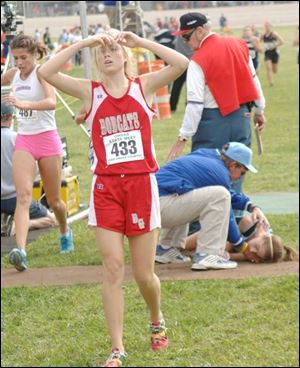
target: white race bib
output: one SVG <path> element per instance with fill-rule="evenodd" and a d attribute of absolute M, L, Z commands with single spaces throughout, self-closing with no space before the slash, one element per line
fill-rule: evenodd
<path fill-rule="evenodd" d="M 16 115 L 17 117 L 17 119 L 35 120 L 37 120 L 38 119 L 37 112 L 36 110 L 31 110 L 17 109 Z"/>
<path fill-rule="evenodd" d="M 110 165 L 118 163 L 136 161 L 144 159 L 144 153 L 141 135 L 141 132 L 138 130 L 133 130 L 133 131 L 117 133 L 109 136 L 105 136 L 103 139 L 106 155 L 107 165 Z"/>

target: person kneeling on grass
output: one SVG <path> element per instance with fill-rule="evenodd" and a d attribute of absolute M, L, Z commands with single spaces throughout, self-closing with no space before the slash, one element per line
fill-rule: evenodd
<path fill-rule="evenodd" d="M 250 211 L 254 220 L 259 220 L 269 226 L 268 220 L 260 209 L 251 203 L 250 199 L 242 193 L 236 193 L 231 187 L 231 182 L 240 179 L 248 170 L 254 173 L 258 172 L 252 165 L 252 151 L 244 144 L 237 142 L 231 142 L 223 146 L 221 153 L 218 149 L 198 149 L 187 155 L 169 162 L 160 169 L 156 174 L 159 189 L 161 210 L 162 228 L 156 251 L 156 263 L 177 263 L 191 261 L 188 257 L 181 254 L 180 248 L 184 248 L 189 222 L 197 218 L 201 224 L 201 230 L 197 236 L 197 247 L 191 267 L 194 271 L 210 269 L 230 269 L 237 266 L 236 262 L 231 261 L 223 257 L 226 241 L 226 237 L 232 243 L 236 252 L 246 252 L 248 246 L 246 239 L 241 233 L 236 222 L 233 211 L 234 209 Z M 224 195 L 231 195 L 231 206 L 222 208 L 226 202 Z M 229 215 L 229 228 L 225 220 Z"/>
<path fill-rule="evenodd" d="M 241 232 L 247 237 L 248 251 L 241 253 L 234 252 L 234 246 L 230 243 L 228 241 L 225 248 L 228 259 L 236 261 L 246 261 L 254 263 L 291 261 L 296 261 L 300 258 L 298 252 L 294 249 L 285 245 L 281 237 L 272 233 L 272 229 L 264 224 L 263 222 L 255 221 L 250 217 L 246 216 L 240 221 L 239 226 Z M 187 238 L 184 251 L 183 249 L 181 254 L 188 255 L 193 255 L 196 251 L 198 233 L 195 233 Z"/>

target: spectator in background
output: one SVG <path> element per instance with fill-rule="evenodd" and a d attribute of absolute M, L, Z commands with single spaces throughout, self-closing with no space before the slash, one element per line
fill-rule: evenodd
<path fill-rule="evenodd" d="M 248 48 L 244 40 L 233 37 L 222 37 L 212 32 L 209 21 L 205 15 L 196 12 L 183 15 L 180 19 L 180 30 L 174 33 L 181 35 L 189 46 L 196 51 L 192 57 L 187 73 L 187 105 L 182 125 L 179 132 L 179 137 L 169 154 L 169 159 L 173 159 L 181 153 L 187 140 L 192 137 L 192 151 L 201 148 L 216 148 L 221 149 L 223 145 L 230 141 L 241 142 L 250 148 L 251 142 L 250 107 L 255 100 L 256 105 L 254 112 L 254 122 L 258 124 L 261 131 L 264 127 L 265 119 L 264 114 L 265 100 L 249 54 Z M 242 182 L 238 180 L 233 187 L 236 192 L 242 192 Z"/>
<path fill-rule="evenodd" d="M 45 46 L 49 52 L 50 54 L 51 52 L 54 48 L 54 46 L 52 42 L 50 34 L 49 27 L 47 27 L 46 26 L 45 31 L 43 35 L 43 42 Z"/>
<path fill-rule="evenodd" d="M 171 32 L 175 32 L 178 29 L 179 25 L 179 24 L 176 18 L 174 17 L 170 17 L 170 19 L 169 28 Z"/>
<path fill-rule="evenodd" d="M 225 24 L 223 28 L 223 32 L 221 32 L 225 35 L 228 35 L 232 33 L 231 26 L 230 28 L 229 23 L 227 19 L 225 22 Z"/>
<path fill-rule="evenodd" d="M 165 16 L 163 26 L 163 28 L 165 28 L 169 29 L 170 27 L 170 21 L 168 16 Z"/>
<path fill-rule="evenodd" d="M 82 38 L 81 30 L 78 26 L 74 32 L 73 41 L 72 43 L 76 43 L 83 39 Z M 75 53 L 74 60 L 74 64 L 78 66 L 82 64 L 82 50 L 78 50 L 78 51 L 79 52 Z"/>
<path fill-rule="evenodd" d="M 9 53 L 9 41 L 8 41 L 6 33 L 5 33 L 1 31 L 1 65 L 5 65 L 8 53 Z"/>
<path fill-rule="evenodd" d="M 110 27 L 112 28 L 116 28 L 118 23 L 118 17 L 117 19 L 118 11 L 116 1 L 103 1 L 105 7 L 104 8 L 104 13 L 107 15 Z M 127 6 L 129 3 L 129 1 L 121 1 L 121 6 Z"/>
<path fill-rule="evenodd" d="M 227 20 L 227 19 L 224 15 L 223 13 L 222 13 L 219 19 L 220 32 L 223 33 L 223 30 L 226 24 Z"/>
<path fill-rule="evenodd" d="M 164 28 L 163 23 L 161 19 L 162 18 L 157 18 L 156 21 L 156 25 L 158 29 L 160 29 Z"/>
<path fill-rule="evenodd" d="M 172 86 L 170 98 L 170 103 L 171 111 L 174 112 L 176 111 L 182 88 L 186 80 L 187 72 L 186 70 L 185 72 L 174 81 Z M 175 50 L 181 53 L 189 59 L 191 58 L 194 53 L 194 52 L 184 41 L 180 35 L 176 37 L 175 42 Z"/>
<path fill-rule="evenodd" d="M 60 45 L 64 45 L 69 43 L 69 32 L 64 28 L 59 36 L 58 40 L 58 44 Z"/>
<path fill-rule="evenodd" d="M 74 28 L 70 28 L 69 33 L 69 42 L 70 44 L 74 43 L 75 32 L 77 27 L 72 27 Z"/>
<path fill-rule="evenodd" d="M 187 73 L 187 103 L 184 117 L 177 141 L 172 147 L 168 156 L 169 160 L 177 157 L 182 151 L 188 138 L 192 138 L 192 151 L 201 148 L 216 148 L 220 149 L 228 142 L 232 141 L 242 143 L 249 147 L 251 146 L 251 108 L 255 102 L 254 124 L 258 124 L 260 131 L 264 128 L 265 119 L 264 114 L 265 100 L 249 54 L 248 47 L 244 41 L 235 37 L 226 37 L 220 36 L 211 31 L 211 24 L 208 18 L 201 13 L 193 12 L 180 16 L 180 30 L 174 33 L 181 36 L 192 49 L 196 51 L 190 61 Z M 243 176 L 233 183 L 233 189 L 238 193 L 242 191 Z M 238 221 L 243 214 L 242 209 L 234 211 Z M 189 232 L 195 231 L 200 226 L 196 223 L 192 223 Z"/>
<path fill-rule="evenodd" d="M 255 36 L 254 37 L 252 26 L 248 25 L 244 27 L 243 35 L 243 39 L 244 39 L 247 45 L 249 50 L 249 54 L 252 59 L 253 65 L 256 73 L 259 67 L 259 55 L 262 51 L 262 49 L 259 38 Z"/>
<path fill-rule="evenodd" d="M 41 34 L 39 30 L 37 29 L 36 28 L 34 35 L 34 39 L 38 42 L 42 41 L 41 40 Z"/>
<path fill-rule="evenodd" d="M 260 34 L 255 25 L 253 24 L 250 25 L 250 26 L 252 30 L 254 36 L 260 38 Z"/>
<path fill-rule="evenodd" d="M 174 49 L 174 46 L 175 36 L 172 35 L 169 29 L 170 28 L 163 27 L 161 28 L 160 28 L 154 36 L 154 40 L 158 43 L 169 48 Z M 155 54 L 156 59 L 158 59 L 160 58 L 156 55 Z"/>
<path fill-rule="evenodd" d="M 264 25 L 265 32 L 262 34 L 261 39 L 264 44 L 264 48 L 265 62 L 267 73 L 267 79 L 271 88 L 274 84 L 273 79 L 273 75 L 277 73 L 278 69 L 279 57 L 279 52 L 278 47 L 283 44 L 283 39 L 278 33 L 273 31 L 272 25 L 270 22 L 266 21 Z"/>

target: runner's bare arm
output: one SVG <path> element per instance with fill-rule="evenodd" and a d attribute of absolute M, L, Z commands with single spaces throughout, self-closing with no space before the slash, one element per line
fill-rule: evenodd
<path fill-rule="evenodd" d="M 18 69 L 16 68 L 12 68 L 7 71 L 7 72 L 2 75 L 1 76 L 1 86 L 9 85 L 11 84 L 15 74 L 16 73 Z"/>
<path fill-rule="evenodd" d="M 41 83 L 44 94 L 44 98 L 40 100 L 36 101 L 20 100 L 13 95 L 12 94 L 1 97 L 7 104 L 15 106 L 19 109 L 30 110 L 40 110 L 38 111 L 47 110 L 54 110 L 56 107 L 56 100 L 55 91 L 54 87 L 41 78 L 39 78 L 40 83 Z"/>

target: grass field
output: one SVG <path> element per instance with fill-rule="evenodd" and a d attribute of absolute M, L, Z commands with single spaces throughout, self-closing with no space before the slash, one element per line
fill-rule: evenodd
<path fill-rule="evenodd" d="M 170 347 L 165 353 L 153 355 L 148 347 L 147 311 L 135 285 L 130 282 L 124 286 L 126 304 L 125 323 L 125 346 L 129 353 L 128 366 L 232 366 L 294 367 L 299 365 L 298 350 L 298 280 L 296 276 L 264 279 L 260 278 L 241 281 L 226 280 L 167 282 L 162 282 L 162 308 L 169 326 Z M 110 347 L 100 300 L 101 286 L 86 286 L 77 285 L 70 287 L 10 288 L 1 290 L 1 366 L 97 366 L 106 356 Z M 268 122 L 263 137 L 265 154 L 258 158 L 254 141 L 254 165 L 260 170 L 257 175 L 247 175 L 245 186 L 246 193 L 292 191 L 298 191 L 299 117 L 299 73 L 297 61 L 297 49 L 291 45 L 296 28 L 277 28 L 286 42 L 281 48 L 281 58 L 273 89 L 267 86 L 264 65 L 260 68 L 260 76 L 267 102 L 266 115 Z M 95 245 L 94 234 L 87 229 L 85 222 L 77 222 L 74 227 L 76 250 L 73 254 L 62 256 L 58 254 L 58 231 L 54 230 L 28 246 L 29 267 L 34 267 L 101 264 L 101 260 Z M 72 120 L 64 108 L 59 103 L 57 111 L 58 124 L 61 136 L 67 135 L 71 166 L 80 181 L 80 202 L 88 203 L 90 184 L 90 175 L 88 159 L 88 139 Z M 153 123 L 153 133 L 159 164 L 163 164 L 169 148 L 175 140 L 183 117 L 185 96 L 183 92 L 178 110 L 172 119 Z M 281 216 L 269 216 L 275 233 L 279 234 L 288 245 L 298 248 L 298 214 Z M 80 104 L 72 98 L 66 97 L 75 113 L 80 109 Z M 73 74 L 82 75 L 82 69 L 74 69 Z M 7 267 L 7 258 L 1 261 L 2 267 Z M 129 261 L 128 250 L 125 261 Z"/>

